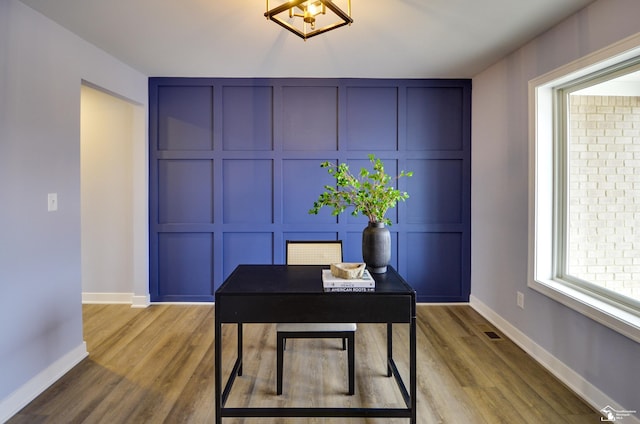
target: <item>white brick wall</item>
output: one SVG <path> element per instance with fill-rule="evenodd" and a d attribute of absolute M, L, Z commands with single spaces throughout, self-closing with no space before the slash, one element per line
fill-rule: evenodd
<path fill-rule="evenodd" d="M 568 267 L 570 274 L 613 290 L 640 301 L 640 97 L 596 96 L 571 96 L 569 164 L 570 168 L 569 229 L 569 247 L 570 257 Z"/>

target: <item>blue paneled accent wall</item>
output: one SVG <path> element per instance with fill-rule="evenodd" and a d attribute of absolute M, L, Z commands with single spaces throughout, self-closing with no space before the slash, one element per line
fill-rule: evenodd
<path fill-rule="evenodd" d="M 370 165 L 367 156 L 370 152 L 382 159 L 389 174 L 409 169 L 415 176 L 398 180 L 399 189 L 408 191 L 411 198 L 390 211 L 392 240 L 392 264 L 418 292 L 418 302 L 468 301 L 470 292 L 470 188 L 471 162 L 470 122 L 471 84 L 469 80 L 179 78 L 153 78 L 149 79 L 150 112 L 150 289 L 152 301 L 213 301 L 214 292 L 239 263 L 284 263 L 286 239 L 343 239 L 345 261 L 361 261 L 361 234 L 367 219 L 346 214 L 334 218 L 327 209 L 315 216 L 307 213 L 325 185 L 334 182 L 320 165 L 321 161 L 347 162 L 354 171 Z"/>

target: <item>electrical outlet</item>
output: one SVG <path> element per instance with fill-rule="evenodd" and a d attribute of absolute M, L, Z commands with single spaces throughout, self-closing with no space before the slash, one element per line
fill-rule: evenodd
<path fill-rule="evenodd" d="M 523 293 L 518 291 L 517 294 L 517 306 L 521 308 L 522 309 L 524 309 L 524 295 Z"/>
<path fill-rule="evenodd" d="M 57 193 L 48 193 L 47 197 L 48 203 L 48 209 L 47 209 L 49 212 L 58 210 L 58 200 Z"/>

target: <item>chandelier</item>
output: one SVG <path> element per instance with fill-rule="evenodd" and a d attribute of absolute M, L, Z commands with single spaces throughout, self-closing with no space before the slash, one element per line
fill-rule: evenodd
<path fill-rule="evenodd" d="M 347 0 L 347 11 L 346 13 L 341 9 L 331 0 L 291 0 L 269 10 L 269 0 L 266 0 L 266 6 L 267 10 L 264 15 L 269 20 L 273 21 L 284 28 L 292 32 L 304 40 L 323 33 L 346 25 L 350 25 L 353 21 L 351 17 L 351 1 Z"/>

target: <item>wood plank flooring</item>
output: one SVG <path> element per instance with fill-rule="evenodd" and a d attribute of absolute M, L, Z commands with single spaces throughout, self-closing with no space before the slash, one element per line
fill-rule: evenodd
<path fill-rule="evenodd" d="M 214 398 L 213 305 L 154 305 L 146 309 L 133 309 L 125 305 L 84 305 L 84 335 L 90 356 L 83 361 L 11 419 L 8 424 L 69 423 L 211 423 L 214 418 Z M 418 345 L 418 423 L 472 424 L 492 423 L 599 423 L 600 415 L 574 394 L 467 305 L 453 306 L 418 305 Z M 385 377 L 386 365 L 385 325 L 360 324 L 356 336 L 356 393 L 347 397 L 346 355 L 338 340 L 289 340 L 285 357 L 284 394 L 275 396 L 275 327 L 271 325 L 246 325 L 244 332 L 244 375 L 237 379 L 226 406 L 403 406 L 402 397 L 392 379 Z M 407 423 L 408 419 L 269 419 L 263 418 L 227 419 L 223 423 L 297 423 Z M 408 338 L 407 325 L 396 325 L 394 329 L 394 355 L 403 376 L 408 382 L 408 354 L 403 350 Z M 223 328 L 224 379 L 228 376 L 235 356 L 235 326 L 229 325 Z M 501 338 L 492 340 L 485 332 L 495 332 Z"/>

